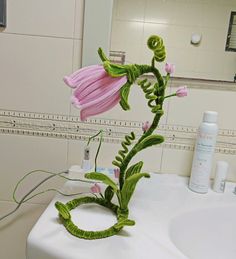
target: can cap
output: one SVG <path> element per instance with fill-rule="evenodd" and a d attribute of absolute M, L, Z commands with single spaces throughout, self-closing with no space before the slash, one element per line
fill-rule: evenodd
<path fill-rule="evenodd" d="M 224 161 L 217 161 L 216 165 L 215 180 L 214 178 L 213 190 L 216 192 L 220 193 L 224 192 L 225 186 L 226 177 L 228 169 L 228 163 Z"/>
<path fill-rule="evenodd" d="M 205 111 L 203 115 L 203 122 L 214 123 L 218 122 L 217 121 L 218 113 L 214 111 Z"/>

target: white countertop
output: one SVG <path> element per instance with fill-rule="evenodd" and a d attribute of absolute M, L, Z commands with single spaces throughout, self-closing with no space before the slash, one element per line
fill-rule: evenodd
<path fill-rule="evenodd" d="M 171 240 L 169 233 L 170 222 L 177 216 L 189 211 L 193 211 L 199 208 L 208 208 L 221 205 L 226 206 L 229 204 L 236 203 L 236 195 L 232 194 L 233 189 L 235 184 L 227 183 L 225 194 L 214 193 L 211 189 L 207 194 L 198 194 L 189 190 L 187 186 L 188 178 L 175 175 L 161 174 L 152 174 L 150 179 L 143 178 L 138 184 L 129 206 L 130 212 L 129 218 L 135 220 L 136 225 L 131 227 L 124 227 L 118 235 L 103 239 L 97 240 L 85 240 L 77 238 L 71 235 L 58 220 L 58 213 L 54 206 L 55 201 L 60 201 L 65 203 L 74 197 L 67 198 L 57 194 L 33 228 L 29 235 L 27 242 L 27 259 L 90 259 L 94 258 L 99 259 L 142 259 L 146 258 L 171 259 L 186 259 L 187 257 L 177 249 Z M 75 223 L 79 222 L 82 229 L 93 230 L 106 228 L 114 224 L 115 218 L 109 210 L 101 208 L 97 205 L 83 205 L 77 209 L 73 210 L 72 216 Z M 91 185 L 83 183 L 67 182 L 63 189 L 72 192 L 88 191 Z"/>

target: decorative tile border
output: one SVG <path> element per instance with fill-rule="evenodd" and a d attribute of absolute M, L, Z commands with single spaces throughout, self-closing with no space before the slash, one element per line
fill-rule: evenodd
<path fill-rule="evenodd" d="M 123 140 L 125 135 L 132 131 L 138 136 L 142 134 L 142 122 L 136 121 L 115 120 L 98 118 L 89 119 L 84 122 L 80 121 L 79 117 L 74 116 L 40 113 L 6 110 L 0 110 L 0 133 L 5 134 L 14 134 L 19 135 L 43 137 L 64 139 L 77 140 L 87 140 L 89 136 L 93 135 L 102 129 L 104 132 L 104 141 L 108 143 L 118 144 Z M 160 125 L 159 129 L 159 133 L 165 137 L 165 141 L 162 145 L 162 147 L 174 149 L 193 151 L 197 128 L 178 125 Z M 225 154 L 236 155 L 236 130 L 226 129 L 220 129 L 217 141 L 216 152 Z M 98 138 L 94 140 L 98 142 Z"/>

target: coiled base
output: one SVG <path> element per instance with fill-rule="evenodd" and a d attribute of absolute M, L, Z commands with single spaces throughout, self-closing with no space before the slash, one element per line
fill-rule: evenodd
<path fill-rule="evenodd" d="M 99 239 L 108 237 L 116 234 L 122 229 L 124 225 L 134 225 L 133 221 L 127 219 L 128 215 L 126 216 L 120 214 L 120 211 L 118 206 L 110 202 L 107 202 L 105 199 L 93 197 L 81 197 L 83 198 L 79 198 L 69 201 L 68 203 L 64 204 L 60 202 L 56 202 L 55 206 L 59 212 L 59 216 L 61 220 L 61 221 L 67 230 L 69 232 L 73 235 L 80 238 L 87 239 Z M 80 229 L 79 227 L 75 225 L 71 219 L 70 210 L 74 209 L 80 205 L 84 204 L 88 204 L 86 203 L 95 203 L 105 207 L 109 209 L 116 214 L 118 222 L 109 228 L 101 231 L 88 231 Z"/>

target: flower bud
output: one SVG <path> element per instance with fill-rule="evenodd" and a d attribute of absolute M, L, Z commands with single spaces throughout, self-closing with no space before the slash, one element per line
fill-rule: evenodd
<path fill-rule="evenodd" d="M 181 97 L 187 96 L 188 93 L 187 86 L 182 86 L 178 87 L 178 88 L 176 92 L 176 96 Z"/>
<path fill-rule="evenodd" d="M 149 129 L 151 125 L 150 125 L 149 121 L 147 121 L 142 125 L 142 129 L 144 133 Z"/>
<path fill-rule="evenodd" d="M 173 74 L 175 70 L 175 68 L 174 64 L 168 63 L 166 63 L 165 66 L 165 71 L 169 74 Z"/>
<path fill-rule="evenodd" d="M 92 193 L 101 193 L 101 188 L 96 182 L 90 189 Z"/>
<path fill-rule="evenodd" d="M 120 174 L 120 169 L 119 168 L 115 168 L 114 170 L 114 174 L 115 178 L 119 178 Z"/>

